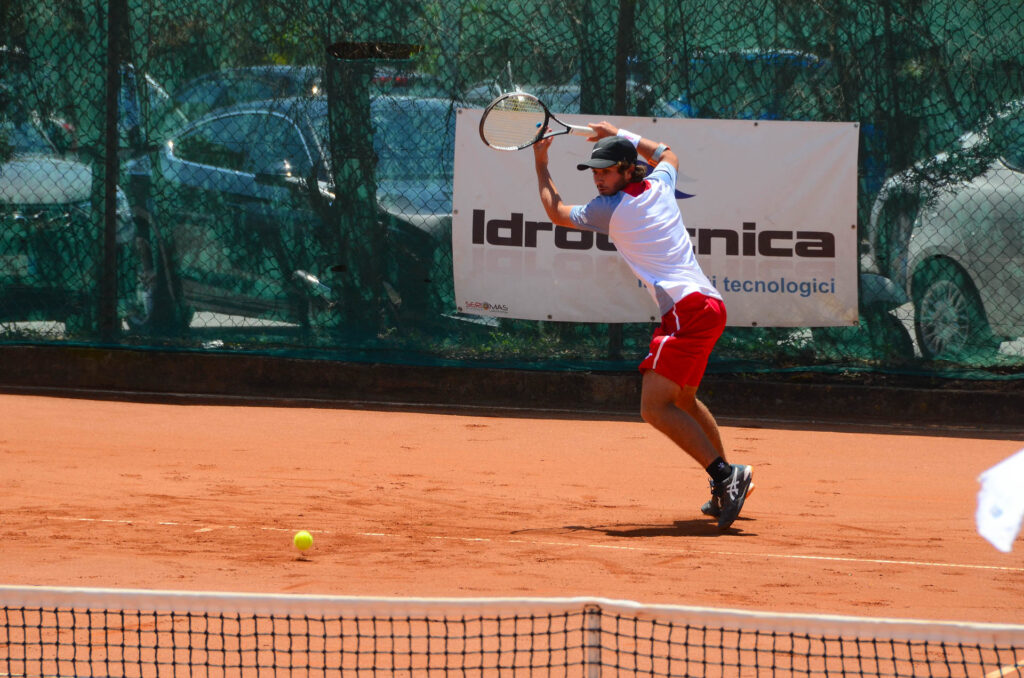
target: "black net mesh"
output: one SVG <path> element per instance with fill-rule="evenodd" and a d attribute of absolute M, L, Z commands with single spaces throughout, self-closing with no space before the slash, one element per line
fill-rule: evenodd
<path fill-rule="evenodd" d="M 277 673 L 308 676 L 354 675 L 481 676 L 704 676 L 801 677 L 808 676 L 935 677 L 1012 676 L 1024 666 L 1020 627 L 1009 627 L 915 623 L 893 626 L 893 620 L 878 620 L 807 617 L 772 618 L 733 612 L 727 621 L 709 609 L 604 609 L 603 605 L 563 602 L 564 610 L 530 610 L 530 605 L 546 608 L 560 603 L 541 599 L 512 601 L 519 609 L 507 610 L 509 602 L 467 599 L 459 603 L 392 598 L 386 606 L 372 599 L 350 599 L 350 608 L 326 613 L 300 607 L 317 605 L 316 599 L 264 601 L 259 612 L 233 608 L 238 601 L 229 594 L 205 594 L 205 610 L 121 607 L 115 598 L 101 604 L 66 606 L 0 605 L 0 667 L 6 676 L 257 676 Z M 193 594 L 185 594 L 174 605 L 186 605 Z M 403 603 L 426 611 L 402 611 Z"/>
<path fill-rule="evenodd" d="M 959 3 L 944 0 L 640 2 L 630 0 L 383 2 L 376 0 L 177 0 L 170 2 L 64 0 L 52 3 L 0 2 L 0 341 L 253 350 L 354 360 L 623 369 L 646 354 L 651 326 L 487 320 L 459 314 L 453 297 L 451 227 L 455 114 L 460 107 L 482 107 L 499 92 L 520 84 L 558 112 L 665 117 L 856 121 L 861 125 L 859 165 L 860 324 L 841 328 L 729 328 L 718 346 L 711 371 L 860 368 L 990 377 L 1020 374 L 1024 361 L 1024 62 L 1024 6 L 1012 0 Z"/>

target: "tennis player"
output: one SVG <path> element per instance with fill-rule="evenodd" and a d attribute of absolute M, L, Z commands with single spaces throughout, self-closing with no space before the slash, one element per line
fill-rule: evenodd
<path fill-rule="evenodd" d="M 728 464 L 717 423 L 708 409 L 696 396 L 712 350 L 726 325 L 726 310 L 721 296 L 698 265 L 674 194 L 679 160 L 670 147 L 604 122 L 588 124 L 595 134 L 588 140 L 596 141 L 589 159 L 577 165 L 580 171 L 591 170 L 598 195 L 585 205 L 568 205 L 562 200 L 548 169 L 548 155 L 553 136 L 534 144 L 535 164 L 541 201 L 552 224 L 606 234 L 658 305 L 663 318 L 651 341 L 649 353 L 639 366 L 642 373 L 641 412 L 643 419 L 670 438 L 708 471 L 713 496 L 701 509 L 704 514 L 717 518 L 719 529 L 727 529 L 736 519 L 752 486 L 751 466 Z M 655 167 L 648 177 L 645 166 L 638 163 L 638 155 Z"/>

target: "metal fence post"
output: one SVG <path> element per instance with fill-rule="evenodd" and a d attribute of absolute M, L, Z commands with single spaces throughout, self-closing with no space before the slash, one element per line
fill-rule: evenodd
<path fill-rule="evenodd" d="M 337 231 L 340 261 L 335 271 L 343 302 L 342 313 L 350 328 L 365 331 L 377 331 L 385 295 L 383 282 L 387 224 L 377 210 L 375 173 L 376 157 L 373 144 L 370 83 L 378 64 L 406 62 L 418 48 L 410 45 L 375 42 L 339 42 L 328 46 L 327 91 L 331 145 L 331 158 L 336 197 L 330 216 L 331 227 Z"/>

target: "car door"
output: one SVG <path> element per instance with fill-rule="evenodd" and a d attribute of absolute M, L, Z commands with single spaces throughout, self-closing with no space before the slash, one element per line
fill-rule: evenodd
<path fill-rule="evenodd" d="M 320 229 L 321 222 L 311 203 L 306 181 L 314 181 L 313 147 L 290 116 L 278 111 L 268 111 L 250 116 L 249 124 L 250 142 L 245 170 L 254 180 L 253 194 L 244 198 L 245 230 L 234 235 L 247 244 L 247 250 L 259 252 L 252 262 L 255 268 L 254 273 L 264 286 L 258 291 L 269 304 L 289 318 L 301 321 L 305 302 L 305 289 L 296 281 L 295 272 L 301 270 L 322 275 L 323 262 L 313 261 L 311 236 Z"/>
<path fill-rule="evenodd" d="M 296 129 L 282 116 L 263 110 L 249 110 L 209 116 L 188 130 L 163 154 L 161 172 L 172 190 L 171 221 L 185 297 L 194 308 L 251 316 L 266 316 L 290 319 L 294 305 L 291 277 L 294 256 L 282 245 L 281 228 L 303 218 L 293 192 L 286 187 L 257 182 L 256 173 L 276 165 L 288 164 L 300 171 L 312 164 Z"/>
<path fill-rule="evenodd" d="M 239 210 L 239 200 L 253 189 L 243 171 L 247 156 L 247 118 L 239 115 L 221 115 L 202 120 L 175 139 L 160 156 L 159 173 L 164 183 L 161 187 L 163 223 L 169 232 L 178 256 L 178 270 L 186 300 L 198 310 L 214 310 L 229 313 L 244 311 L 244 306 L 236 306 L 237 298 L 252 283 L 239 271 L 239 264 L 244 268 L 246 256 L 228 236 L 238 230 L 244 214 Z"/>
<path fill-rule="evenodd" d="M 1019 108 L 993 122 L 989 132 L 1000 156 L 985 175 L 986 185 L 973 196 L 978 214 L 983 216 L 978 235 L 970 249 L 975 278 L 978 282 L 978 290 L 992 330 L 998 334 L 1006 336 L 1019 336 L 1024 332 L 1024 261 L 1024 109 Z"/>

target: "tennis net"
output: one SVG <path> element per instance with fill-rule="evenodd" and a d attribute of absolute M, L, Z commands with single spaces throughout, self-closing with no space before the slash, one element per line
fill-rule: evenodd
<path fill-rule="evenodd" d="M 0 586 L 0 676 L 351 676 L 390 675 L 413 676 L 850 676 L 1024 676 L 1024 626 L 955 623 L 783 614 L 637 603 L 596 598 L 413 599 Z"/>

